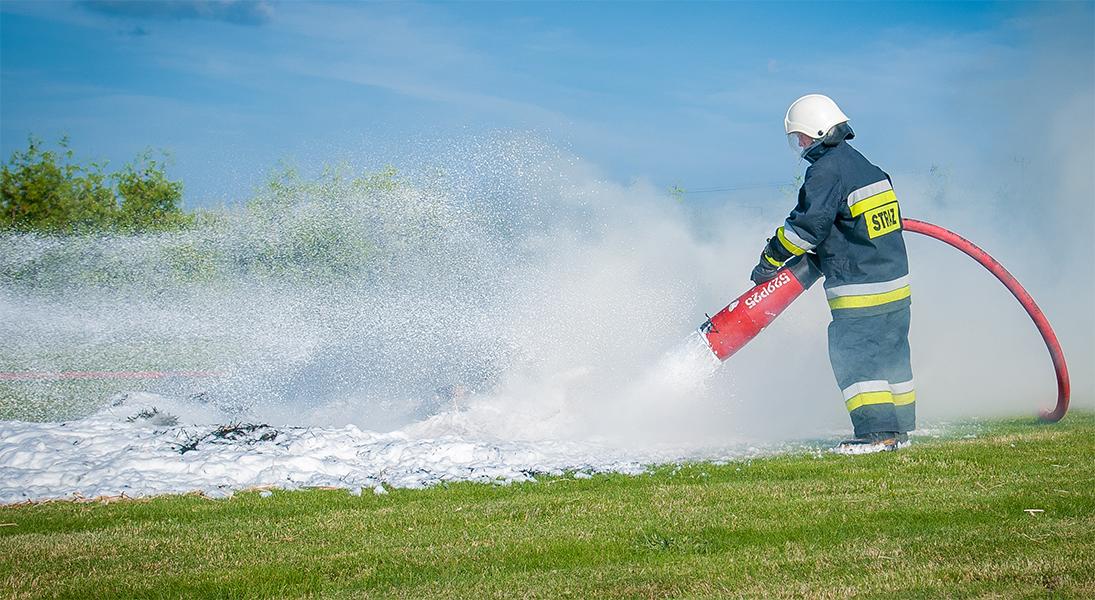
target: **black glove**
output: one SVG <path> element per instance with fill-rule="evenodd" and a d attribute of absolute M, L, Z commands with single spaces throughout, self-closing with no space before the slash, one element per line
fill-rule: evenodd
<path fill-rule="evenodd" d="M 762 252 L 759 262 L 752 272 L 750 278 L 757 286 L 774 278 L 781 267 L 773 265 L 766 257 L 765 253 Z"/>

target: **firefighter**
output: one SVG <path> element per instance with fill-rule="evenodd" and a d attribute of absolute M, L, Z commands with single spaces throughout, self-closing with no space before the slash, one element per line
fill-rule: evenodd
<path fill-rule="evenodd" d="M 847 117 L 830 97 L 811 93 L 792 103 L 785 116 L 785 132 L 794 151 L 810 163 L 794 209 L 767 243 L 750 278 L 757 284 L 770 280 L 787 261 L 808 253 L 820 266 L 832 319 L 827 331 L 830 362 L 852 422 L 855 438 L 841 443 L 838 451 L 892 451 L 907 442 L 909 432 L 915 428 L 915 396 L 908 338 L 911 302 L 907 256 L 902 231 L 900 210 L 890 177 L 848 143 L 854 136 Z"/>

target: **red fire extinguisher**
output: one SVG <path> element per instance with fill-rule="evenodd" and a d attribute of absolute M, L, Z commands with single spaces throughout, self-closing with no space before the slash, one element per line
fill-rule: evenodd
<path fill-rule="evenodd" d="M 712 350 L 720 360 L 726 360 L 743 347 L 773 321 L 797 298 L 822 276 L 814 255 L 805 255 L 779 270 L 773 279 L 752 288 L 706 321 L 700 328 Z"/>
<path fill-rule="evenodd" d="M 721 360 L 726 360 L 753 339 L 795 300 L 822 276 L 814 255 L 806 255 L 788 263 L 773 279 L 749 290 L 702 324 L 700 328 L 714 354 Z M 1035 323 L 1051 355 L 1058 383 L 1058 396 L 1055 408 L 1041 413 L 1041 419 L 1052 422 L 1059 421 L 1065 414 L 1069 405 L 1070 387 L 1066 361 L 1058 340 L 1047 319 L 1030 295 L 1002 265 L 970 241 L 944 228 L 914 219 L 902 219 L 904 230 L 922 234 L 944 242 L 966 253 L 995 275 L 1019 301 Z"/>

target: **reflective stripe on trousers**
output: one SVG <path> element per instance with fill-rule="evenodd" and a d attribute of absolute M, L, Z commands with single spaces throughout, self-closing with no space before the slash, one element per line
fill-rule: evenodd
<path fill-rule="evenodd" d="M 883 404 L 888 403 L 898 405 L 910 404 L 915 401 L 914 381 L 910 380 L 905 382 L 893 383 L 883 380 L 868 381 L 858 382 L 842 390 L 847 409 L 851 411 L 862 406 L 874 404 Z"/>
<path fill-rule="evenodd" d="M 910 361 L 908 338 L 910 311 L 907 307 L 899 310 L 870 316 L 833 320 L 829 327 L 829 354 L 835 377 L 840 387 L 857 436 L 884 431 L 908 432 L 915 428 L 915 388 Z"/>
<path fill-rule="evenodd" d="M 908 274 L 889 281 L 873 283 L 843 285 L 826 288 L 826 295 L 829 306 L 834 311 L 854 309 L 872 308 L 910 298 L 911 292 Z"/>

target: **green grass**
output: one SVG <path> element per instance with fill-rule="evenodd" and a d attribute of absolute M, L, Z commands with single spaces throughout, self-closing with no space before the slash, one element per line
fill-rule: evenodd
<path fill-rule="evenodd" d="M 1095 414 L 1076 412 L 1056 426 L 1017 420 L 985 424 L 977 438 L 922 442 L 895 454 L 853 457 L 794 455 L 720 465 L 704 464 L 662 468 L 643 476 L 597 476 L 591 479 L 553 478 L 509 487 L 471 484 L 352 497 L 344 491 L 275 492 L 269 499 L 249 492 L 221 502 L 190 496 L 99 504 L 57 503 L 1 508 L 0 535 L 0 593 L 18 597 L 263 597 L 548 598 L 777 597 L 846 598 L 988 597 L 993 598 L 1095 597 Z"/>

